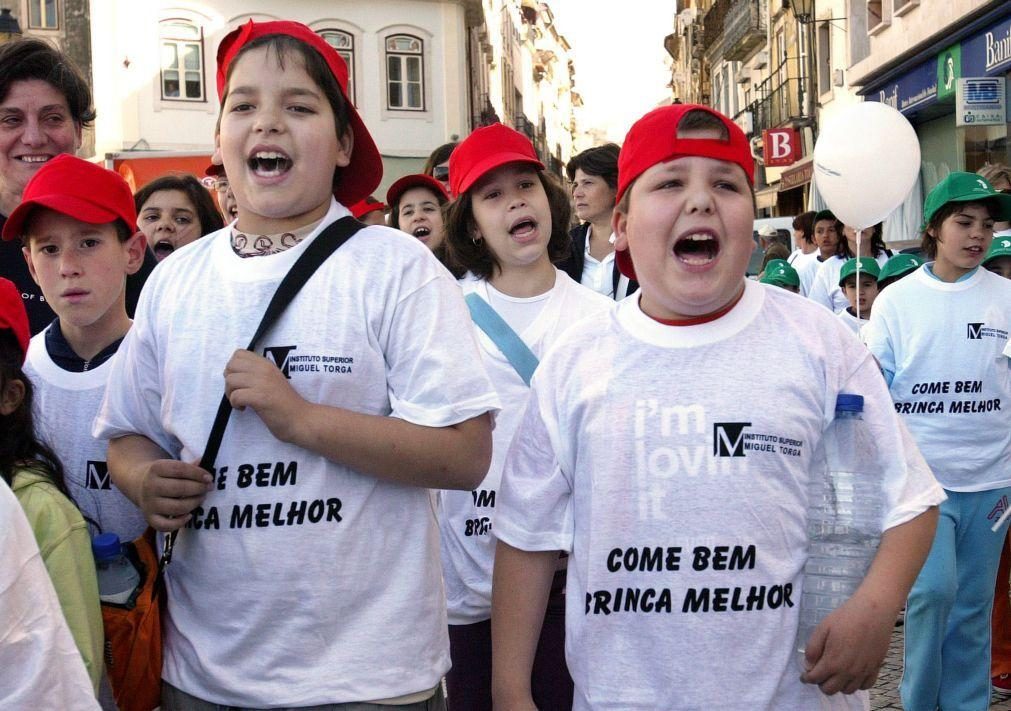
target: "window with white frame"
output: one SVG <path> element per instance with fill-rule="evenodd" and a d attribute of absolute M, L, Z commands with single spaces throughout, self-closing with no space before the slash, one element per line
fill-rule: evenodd
<path fill-rule="evenodd" d="M 387 86 L 387 108 L 393 110 L 424 111 L 424 86 L 423 43 L 421 39 L 410 35 L 401 34 L 387 37 L 385 45 L 386 51 Z"/>
<path fill-rule="evenodd" d="M 205 101 L 205 92 L 203 50 L 203 29 L 184 19 L 171 19 L 160 22 L 161 70 L 160 74 L 162 99 L 176 101 Z"/>
<path fill-rule="evenodd" d="M 354 79 L 355 75 L 355 58 L 354 37 L 349 33 L 334 29 L 325 29 L 318 32 L 338 53 L 344 60 L 348 69 L 348 95 L 352 103 L 356 103 Z"/>
<path fill-rule="evenodd" d="M 28 0 L 28 19 L 29 28 L 36 29 L 57 29 L 59 25 L 58 18 L 59 11 L 58 4 L 58 0 Z"/>

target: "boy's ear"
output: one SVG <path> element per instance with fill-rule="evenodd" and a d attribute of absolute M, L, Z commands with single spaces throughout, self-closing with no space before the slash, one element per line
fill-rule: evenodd
<path fill-rule="evenodd" d="M 614 247 L 617 252 L 628 249 L 627 226 L 628 216 L 616 208 L 612 213 L 612 230 L 615 235 L 615 240 Z"/>
<path fill-rule="evenodd" d="M 30 244 L 26 240 L 25 244 L 22 248 L 22 253 L 27 264 L 29 272 L 34 282 L 39 286 L 39 280 L 37 276 L 32 257 L 30 248 Z"/>
<path fill-rule="evenodd" d="M 10 415 L 18 409 L 23 401 L 25 393 L 25 384 L 19 379 L 13 378 L 6 382 L 0 394 L 0 415 L 6 416 Z"/>
<path fill-rule="evenodd" d="M 143 264 L 145 255 L 147 248 L 147 241 L 146 237 L 139 229 L 130 239 L 123 243 L 123 247 L 127 255 L 126 274 L 131 275 L 137 272 Z"/>
<path fill-rule="evenodd" d="M 337 167 L 346 167 L 350 162 L 354 146 L 354 137 L 350 126 L 338 140 L 338 146 Z"/>
<path fill-rule="evenodd" d="M 223 165 L 223 160 L 221 155 L 220 140 L 220 134 L 215 131 L 214 140 L 214 149 L 211 158 L 211 163 L 215 165 Z"/>

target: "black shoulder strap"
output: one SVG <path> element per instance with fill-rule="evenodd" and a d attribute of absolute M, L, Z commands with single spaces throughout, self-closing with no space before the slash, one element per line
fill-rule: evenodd
<path fill-rule="evenodd" d="M 346 216 L 331 224 L 311 242 L 282 280 L 271 300 L 246 350 L 254 351 L 258 341 L 276 321 L 303 286 L 323 262 L 365 225 L 351 216 Z M 223 395 L 199 466 L 208 471 L 212 469 L 219 450 L 232 408 L 227 396 Z M 178 530 L 167 534 L 159 566 L 162 570 L 171 560 L 173 548 Z"/>

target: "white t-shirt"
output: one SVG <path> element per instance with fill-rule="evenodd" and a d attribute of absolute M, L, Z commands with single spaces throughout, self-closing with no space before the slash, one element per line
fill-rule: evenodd
<path fill-rule="evenodd" d="M 300 706 L 391 698 L 434 688 L 449 667 L 444 595 L 440 571 L 435 492 L 364 475 L 314 453 L 276 440 L 253 410 L 233 411 L 216 464 L 218 483 L 178 539 L 167 574 L 168 596 L 163 677 L 175 687 L 215 703 L 249 707 Z M 353 237 L 319 268 L 257 348 L 280 367 L 298 393 L 309 401 L 443 428 L 497 408 L 498 398 L 479 361 L 467 310 L 455 281 L 421 242 L 388 227 L 369 226 Z M 242 259 L 232 251 L 227 227 L 194 243 L 159 266 L 145 284 L 133 327 L 120 348 L 95 428 L 97 436 L 145 435 L 181 461 L 194 461 L 202 454 L 223 390 L 222 370 L 236 349 L 246 346 L 282 276 L 323 228 L 349 212 L 335 201 L 317 231 L 298 245 L 276 255 Z"/>
<path fill-rule="evenodd" d="M 637 299 L 626 300 L 607 316 L 589 320 L 559 338 L 533 378 L 531 398 L 504 467 L 495 528 L 496 537 L 522 550 L 569 550 L 565 653 L 575 685 L 575 709 L 813 709 L 827 702 L 815 686 L 802 684 L 794 645 L 807 544 L 806 511 L 808 477 L 825 462 L 820 445 L 840 391 L 864 395 L 866 423 L 876 433 L 886 498 L 884 525 L 891 528 L 914 517 L 945 497 L 893 410 L 885 385 L 869 352 L 828 312 L 796 295 L 748 281 L 741 302 L 717 321 L 686 327 L 666 327 L 642 313 Z M 835 707 L 866 708 L 867 694 L 838 698 Z"/>
<path fill-rule="evenodd" d="M 92 437 L 90 426 L 101 405 L 114 356 L 97 367 L 81 372 L 70 372 L 59 367 L 50 357 L 45 345 L 45 337 L 51 325 L 30 340 L 24 371 L 34 385 L 34 413 L 38 434 L 54 451 L 64 468 L 66 485 L 75 502 L 84 514 L 96 522 L 104 533 L 116 533 L 122 541 L 132 541 L 141 535 L 148 526 L 144 514 L 110 480 L 106 460 L 108 440 Z"/>
<path fill-rule="evenodd" d="M 4 482 L 0 480 L 0 709 L 58 709 L 72 711 L 97 711 L 99 706 L 81 655 L 70 632 L 32 530 L 14 494 Z"/>
<path fill-rule="evenodd" d="M 805 253 L 799 248 L 792 252 L 787 261 L 796 269 L 810 261 L 817 261 L 818 250 L 809 253 Z"/>
<path fill-rule="evenodd" d="M 508 325 L 518 334 L 523 333 L 529 325 L 535 321 L 546 305 L 552 293 L 550 290 L 542 294 L 531 297 L 516 297 L 502 293 L 486 282 L 482 282 L 484 286 L 482 296 Z M 471 288 L 464 288 L 464 294 L 470 293 Z"/>
<path fill-rule="evenodd" d="M 809 255 L 807 259 L 799 258 L 793 265 L 798 274 L 800 282 L 800 294 L 803 296 L 808 296 L 820 266 L 824 263 L 818 259 L 819 253 L 817 250 Z"/>
<path fill-rule="evenodd" d="M 942 486 L 953 491 L 982 491 L 1011 485 L 1011 346 L 1007 337 L 1011 328 L 1011 282 L 981 268 L 965 280 L 949 283 L 933 278 L 923 267 L 885 289 L 876 299 L 865 334 L 867 344 L 886 372 L 894 374 L 890 389 L 897 413 L 901 414 Z"/>
<path fill-rule="evenodd" d="M 828 308 L 834 313 L 846 308 L 849 304 L 839 285 L 839 279 L 842 267 L 850 259 L 845 257 L 833 256 L 821 263 L 807 293 L 808 298 Z M 875 260 L 879 266 L 883 266 L 889 257 L 887 253 L 883 252 L 876 256 Z"/>
<path fill-rule="evenodd" d="M 868 323 L 868 320 L 863 318 L 857 318 L 855 315 L 851 314 L 848 308 L 844 308 L 836 314 L 843 323 L 853 331 L 853 333 L 860 337 L 862 328 Z"/>
<path fill-rule="evenodd" d="M 488 474 L 475 491 L 440 491 L 441 512 L 440 519 L 443 565 L 450 624 L 469 624 L 489 619 L 491 612 L 491 585 L 495 542 L 491 534 L 494 523 L 495 502 L 505 456 L 529 396 L 529 389 L 491 339 L 475 326 L 475 331 L 483 362 L 502 403 L 493 434 L 492 462 Z M 604 313 L 614 306 L 614 302 L 577 284 L 563 272 L 556 270 L 556 280 L 535 320 L 521 330 L 509 323 L 539 360 L 560 335 L 587 315 Z M 494 300 L 489 301 L 491 287 L 484 281 L 463 282 L 464 293 L 475 293 L 494 306 Z"/>

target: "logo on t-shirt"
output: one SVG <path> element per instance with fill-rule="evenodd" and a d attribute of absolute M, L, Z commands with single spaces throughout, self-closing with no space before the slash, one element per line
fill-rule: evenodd
<path fill-rule="evenodd" d="M 289 370 L 289 360 L 291 352 L 298 348 L 295 346 L 281 346 L 279 347 L 265 347 L 263 350 L 264 357 L 273 360 L 282 373 L 286 378 L 290 379 Z"/>
<path fill-rule="evenodd" d="M 111 490 L 111 480 L 108 473 L 108 466 L 106 461 L 94 461 L 88 460 L 86 467 L 86 471 L 85 488 L 95 490 Z"/>
<path fill-rule="evenodd" d="M 984 322 L 977 322 L 975 323 L 967 323 L 967 339 L 972 340 L 980 340 L 984 338 L 995 338 L 1005 340 L 1008 338 L 1008 332 L 1000 328 L 987 327 Z"/>
<path fill-rule="evenodd" d="M 751 426 L 751 422 L 729 422 L 725 423 L 714 423 L 713 427 L 714 437 L 714 456 L 721 457 L 744 457 L 744 428 Z"/>

